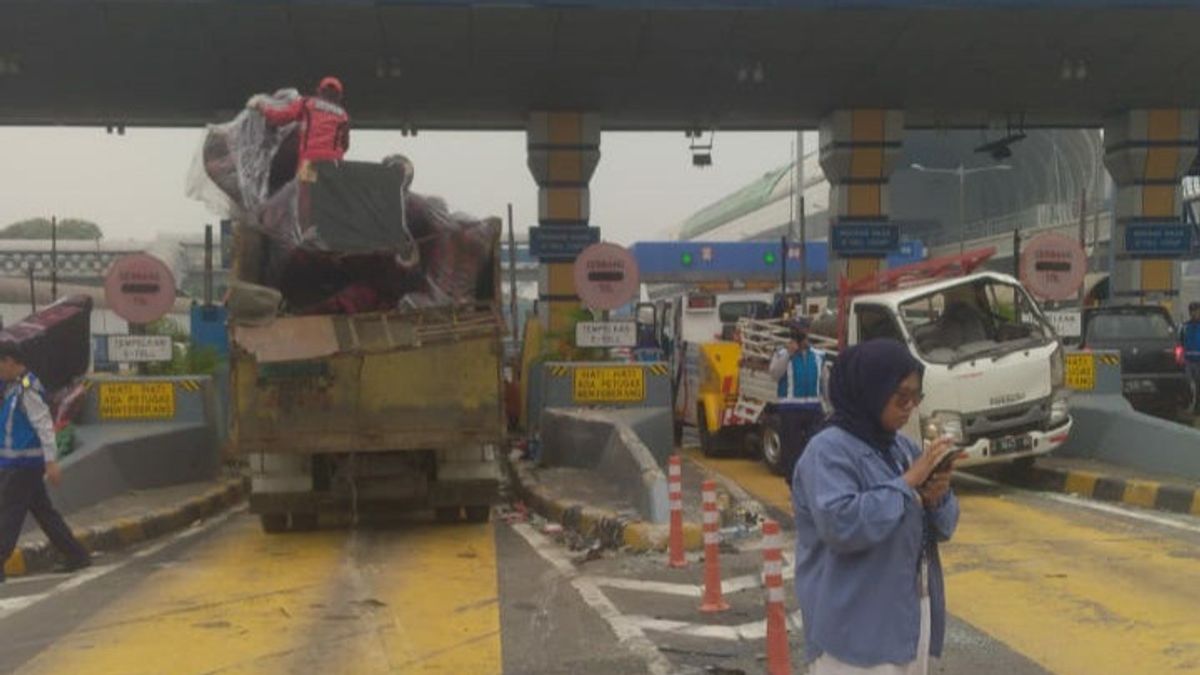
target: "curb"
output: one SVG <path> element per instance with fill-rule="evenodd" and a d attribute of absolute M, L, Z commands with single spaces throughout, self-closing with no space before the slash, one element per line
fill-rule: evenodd
<path fill-rule="evenodd" d="M 245 479 L 226 479 L 219 486 L 179 504 L 149 512 L 139 517 L 112 521 L 74 532 L 76 536 L 91 553 L 117 550 L 184 529 L 197 520 L 211 516 L 241 501 L 248 489 Z M 47 541 L 43 541 L 18 546 L 4 565 L 5 575 L 13 577 L 51 570 L 59 561 L 58 551 Z"/>
<path fill-rule="evenodd" d="M 585 536 L 595 538 L 606 548 L 627 548 L 636 552 L 665 551 L 668 543 L 669 525 L 646 523 L 608 510 L 596 508 L 581 502 L 564 500 L 549 495 L 527 465 L 518 461 L 508 461 L 516 492 L 534 511 L 568 529 Z M 701 525 L 693 523 L 684 523 L 684 546 L 686 551 L 699 551 L 703 549 Z"/>
<path fill-rule="evenodd" d="M 1060 469 L 1034 466 L 1025 477 L 1018 478 L 1016 482 L 1045 490 L 1077 495 L 1102 501 L 1115 502 L 1146 508 L 1183 514 L 1200 515 L 1200 488 L 1148 480 L 1119 478 L 1082 470 Z"/>

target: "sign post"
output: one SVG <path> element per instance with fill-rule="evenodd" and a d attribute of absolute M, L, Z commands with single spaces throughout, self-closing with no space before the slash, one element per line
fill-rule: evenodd
<path fill-rule="evenodd" d="M 615 321 L 611 322 L 580 322 L 576 324 L 576 346 L 580 348 L 597 348 L 634 347 L 637 343 L 637 324 L 632 321 Z"/>
<path fill-rule="evenodd" d="M 1176 221 L 1145 221 L 1143 222 L 1131 222 L 1125 226 L 1125 252 L 1129 255 L 1137 257 L 1164 258 L 1175 258 L 1182 257 L 1190 253 L 1192 244 L 1192 226 Z"/>
<path fill-rule="evenodd" d="M 573 270 L 576 290 L 584 305 L 593 310 L 611 310 L 619 308 L 637 297 L 640 282 L 638 265 L 633 255 L 626 249 L 616 244 L 601 243 L 589 246 L 581 252 L 575 262 Z"/>
<path fill-rule="evenodd" d="M 600 241 L 599 227 L 583 227 L 571 225 L 542 225 L 529 227 L 529 247 L 531 256 L 543 262 L 571 262 L 585 249 Z"/>
<path fill-rule="evenodd" d="M 883 258 L 900 248 L 899 224 L 881 220 L 846 220 L 839 222 L 831 228 L 831 246 L 834 252 L 843 257 L 866 257 Z"/>
<path fill-rule="evenodd" d="M 175 279 L 169 268 L 159 258 L 146 254 L 131 254 L 115 260 L 105 276 L 105 298 L 110 308 L 129 323 L 129 330 L 132 335 L 143 336 L 145 325 L 161 318 L 174 306 L 176 295 Z"/>
<path fill-rule="evenodd" d="M 169 268 L 159 259 L 147 254 L 131 254 L 118 259 L 112 264 L 105 278 L 105 297 L 110 308 L 119 316 L 131 324 L 146 324 L 157 320 L 169 312 L 174 305 L 176 294 L 175 280 Z"/>
<path fill-rule="evenodd" d="M 1020 255 L 1020 279 L 1033 295 L 1041 300 L 1065 301 L 1076 297 L 1086 275 L 1087 261 L 1085 252 L 1077 240 L 1060 234 L 1046 233 L 1034 237 L 1022 249 Z"/>

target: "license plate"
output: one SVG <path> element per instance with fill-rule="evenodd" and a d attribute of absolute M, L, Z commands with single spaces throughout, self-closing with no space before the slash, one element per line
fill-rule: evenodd
<path fill-rule="evenodd" d="M 1032 449 L 1032 438 L 1028 436 L 1011 436 L 998 439 L 992 442 L 991 455 L 1000 455 L 1016 453 Z"/>
<path fill-rule="evenodd" d="M 1124 382 L 1123 388 L 1126 393 L 1155 393 L 1157 390 L 1157 385 L 1153 380 L 1141 379 L 1131 379 Z"/>

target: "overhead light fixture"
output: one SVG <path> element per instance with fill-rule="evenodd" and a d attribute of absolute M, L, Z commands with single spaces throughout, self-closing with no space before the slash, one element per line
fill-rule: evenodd
<path fill-rule="evenodd" d="M 390 57 L 385 59 L 381 59 L 377 62 L 375 74 L 378 79 L 400 79 L 403 75 L 403 68 L 398 58 Z"/>
<path fill-rule="evenodd" d="M 988 142 L 974 149 L 975 153 L 988 153 L 995 161 L 999 161 L 1012 157 L 1012 152 L 1011 145 L 1026 138 L 1026 134 L 1022 131 L 1014 132 L 1010 131 L 1003 138 Z"/>
<path fill-rule="evenodd" d="M 1080 81 L 1085 80 L 1088 76 L 1088 66 L 1086 60 L 1080 59 L 1076 59 L 1064 58 L 1060 68 L 1060 78 L 1064 81 Z"/>
<path fill-rule="evenodd" d="M 692 166 L 700 168 L 711 166 L 713 161 L 712 156 L 713 140 L 715 136 L 715 130 L 710 132 L 707 142 L 701 141 L 702 132 L 697 130 L 688 136 L 692 139 L 688 147 L 692 154 Z"/>

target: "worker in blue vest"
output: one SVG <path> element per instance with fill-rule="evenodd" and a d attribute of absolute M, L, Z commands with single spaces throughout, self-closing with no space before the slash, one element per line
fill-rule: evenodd
<path fill-rule="evenodd" d="M 802 453 L 809 439 L 823 419 L 823 411 L 820 400 L 820 379 L 823 365 L 824 353 L 811 348 L 807 333 L 802 326 L 791 327 L 788 343 L 773 355 L 768 371 L 778 382 L 778 399 L 775 408 L 780 424 L 779 428 L 781 451 L 783 455 L 784 478 L 792 485 L 792 469 Z"/>
<path fill-rule="evenodd" d="M 1190 302 L 1189 307 L 1190 319 L 1180 328 L 1180 341 L 1183 347 L 1187 372 L 1193 384 L 1193 391 L 1199 395 L 1193 399 L 1193 408 L 1200 408 L 1200 404 L 1195 400 L 1200 397 L 1200 302 Z"/>
<path fill-rule="evenodd" d="M 10 342 L 0 342 L 0 377 L 5 387 L 0 407 L 0 428 L 3 434 L 3 444 L 0 448 L 0 582 L 4 581 L 3 565 L 15 548 L 27 513 L 31 513 L 52 544 L 63 554 L 65 561 L 57 571 L 71 572 L 91 565 L 90 553 L 76 538 L 52 504 L 43 479 L 57 486 L 61 478 L 57 457 L 57 447 L 51 414 L 40 382 L 27 368 L 18 346 Z"/>

